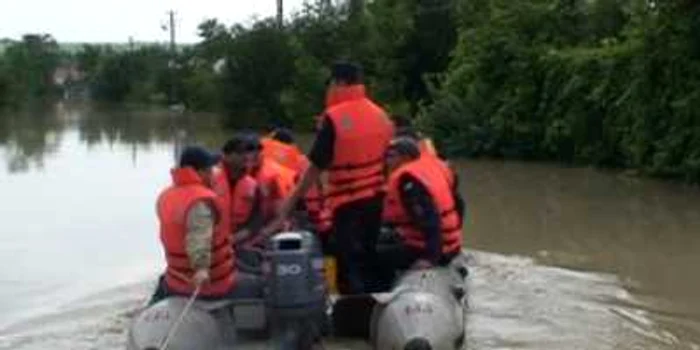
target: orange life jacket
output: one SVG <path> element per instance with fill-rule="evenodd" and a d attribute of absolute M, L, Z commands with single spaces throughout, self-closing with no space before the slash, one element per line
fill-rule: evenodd
<path fill-rule="evenodd" d="M 282 165 L 294 171 L 300 168 L 304 155 L 296 146 L 283 143 L 272 138 L 268 137 L 261 138 L 262 150 L 261 152 L 262 156 L 273 160 Z"/>
<path fill-rule="evenodd" d="M 273 219 L 276 214 L 277 208 L 283 199 L 290 195 L 294 187 L 295 177 L 295 172 L 287 168 L 268 158 L 262 157 L 260 166 L 252 175 L 260 187 L 262 196 L 261 201 L 261 210 L 266 221 Z"/>
<path fill-rule="evenodd" d="M 364 85 L 356 85 L 347 87 L 336 88 L 328 96 L 329 105 L 324 115 L 331 120 L 335 133 L 335 139 L 333 160 L 328 170 L 328 186 L 327 197 L 333 210 L 343 204 L 374 196 L 381 191 L 384 183 L 383 169 L 384 155 L 393 134 L 393 124 L 382 109 L 366 97 Z"/>
<path fill-rule="evenodd" d="M 226 231 L 222 218 L 224 213 L 216 193 L 204 185 L 199 175 L 192 168 L 178 168 L 172 170 L 173 184 L 161 193 L 158 199 L 157 210 L 160 223 L 160 238 L 165 251 L 167 266 L 165 281 L 169 289 L 178 294 L 190 294 L 194 292 L 194 287 L 188 279 L 192 278 L 194 273 L 186 251 L 187 215 L 189 209 L 199 200 L 209 201 L 215 209 L 216 223 L 213 234 L 211 246 L 212 260 L 209 268 L 210 282 L 201 287 L 200 292 L 201 296 L 223 296 L 234 287 L 236 271 L 234 260 L 234 252 L 231 244 L 230 233 Z"/>
<path fill-rule="evenodd" d="M 419 159 L 403 165 L 397 169 L 390 175 L 387 193 L 385 198 L 382 216 L 383 222 L 394 226 L 406 245 L 418 250 L 424 250 L 426 246 L 424 234 L 406 212 L 400 198 L 399 180 L 403 174 L 409 174 L 418 181 L 427 189 L 440 216 L 440 222 L 442 237 L 442 252 L 446 254 L 458 252 L 462 245 L 462 234 L 459 216 L 456 210 L 451 190 L 441 169 L 432 162 L 429 157 L 420 157 Z"/>

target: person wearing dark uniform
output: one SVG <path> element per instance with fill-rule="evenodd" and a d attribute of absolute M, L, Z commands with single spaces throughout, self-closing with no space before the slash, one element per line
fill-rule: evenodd
<path fill-rule="evenodd" d="M 315 232 L 321 241 L 324 253 L 330 251 L 328 243 L 332 228 L 332 214 L 325 198 L 324 193 L 325 186 L 320 179 L 310 187 L 304 198 L 299 203 L 296 212 L 293 216 L 293 220 L 295 227 L 307 229 Z M 263 151 L 263 156 L 269 157 L 292 170 L 295 174 L 294 184 L 298 183 L 301 177 L 308 167 L 310 163 L 305 154 L 301 153 L 290 130 L 283 128 L 275 128 L 267 136 L 262 139 Z"/>
<path fill-rule="evenodd" d="M 431 157 L 443 171 L 452 189 L 452 191 L 461 223 L 463 223 L 463 219 L 466 211 L 466 205 L 464 200 L 459 191 L 460 179 L 456 171 L 451 166 L 445 156 L 434 147 L 430 139 L 422 137 L 416 130 L 409 126 L 405 126 L 396 130 L 395 137 L 398 138 L 407 138 L 415 142 L 420 152 L 421 156 L 427 157 Z"/>
<path fill-rule="evenodd" d="M 415 142 L 406 137 L 393 140 L 386 154 L 386 169 L 390 174 L 382 213 L 383 227 L 377 247 L 385 277 L 385 283 L 390 283 L 395 271 L 420 267 L 446 265 L 462 250 L 462 235 L 461 224 L 450 185 L 444 175 L 443 169 L 429 158 L 423 157 Z"/>
<path fill-rule="evenodd" d="M 328 184 L 325 197 L 332 212 L 334 232 L 332 237 L 342 249 L 338 249 L 339 285 L 341 293 L 350 294 L 376 291 L 374 272 L 377 268 L 374 254 L 381 218 L 382 193 L 385 180 L 383 174 L 383 156 L 394 132 L 392 123 L 385 111 L 367 97 L 360 68 L 354 64 L 338 63 L 333 66 L 331 79 L 326 98 L 326 109 L 322 115 L 320 128 L 308 157 L 311 163 L 288 200 L 283 206 L 278 221 L 268 226 L 270 230 L 275 230 L 312 185 L 318 180 L 321 172 L 328 173 Z"/>

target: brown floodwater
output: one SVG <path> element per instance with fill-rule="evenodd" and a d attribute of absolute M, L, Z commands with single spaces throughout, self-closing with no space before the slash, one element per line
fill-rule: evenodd
<path fill-rule="evenodd" d="M 700 278 L 696 269 L 700 264 L 700 191 L 694 188 L 589 169 L 508 161 L 452 160 L 461 178 L 461 189 L 469 208 L 464 240 L 471 257 L 467 349 L 700 349 Z M 0 115 L 0 345 L 0 349 L 124 349 L 125 329 L 134 311 L 150 296 L 156 275 L 164 268 L 158 237 L 154 203 L 159 190 L 169 182 L 169 171 L 178 148 L 175 137 L 216 147 L 227 137 L 213 115 L 176 115 L 159 111 L 106 110 L 86 105 L 57 105 L 52 109 Z M 330 349 L 359 348 L 357 343 L 330 343 Z M 308 144 L 309 134 L 301 137 L 302 143 Z"/>

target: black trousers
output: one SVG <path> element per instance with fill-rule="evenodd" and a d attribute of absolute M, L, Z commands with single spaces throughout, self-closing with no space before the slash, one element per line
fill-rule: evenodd
<path fill-rule="evenodd" d="M 381 287 L 377 273 L 378 263 L 375 249 L 381 223 L 381 216 L 383 196 L 377 196 L 348 203 L 336 208 L 333 215 L 333 223 L 334 231 L 331 236 L 331 250 L 337 258 L 338 264 L 338 283 L 339 291 L 343 294 L 356 294 L 377 292 Z"/>
<path fill-rule="evenodd" d="M 405 245 L 396 231 L 387 228 L 380 236 L 378 241 L 376 250 L 379 267 L 377 270 L 382 282 L 383 288 L 390 289 L 394 281 L 397 272 L 408 270 L 415 262 L 423 257 L 423 253 Z M 438 266 L 447 266 L 459 252 L 447 254 L 442 254 L 438 261 Z"/>

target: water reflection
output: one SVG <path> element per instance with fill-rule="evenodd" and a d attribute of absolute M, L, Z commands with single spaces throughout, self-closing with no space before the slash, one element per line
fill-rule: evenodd
<path fill-rule="evenodd" d="M 32 168 L 42 169 L 44 165 L 44 159 L 47 154 L 55 153 L 60 144 L 62 132 L 65 126 L 55 115 L 47 114 L 45 109 L 38 109 L 0 116 L 0 145 L 5 154 L 3 158 L 6 160 L 8 173 L 26 172 Z"/>
<path fill-rule="evenodd" d="M 132 155 L 132 164 L 136 165 L 139 151 L 149 151 L 157 144 L 171 143 L 177 135 L 181 136 L 182 142 L 198 142 L 214 147 L 223 139 L 224 131 L 219 128 L 217 117 L 213 115 L 172 112 L 159 109 L 146 110 L 142 109 L 114 108 L 75 102 L 70 104 L 60 103 L 50 106 L 43 106 L 34 110 L 0 115 L 0 151 L 5 153 L 4 157 L 9 174 L 44 169 L 46 159 L 56 152 L 61 145 L 63 133 L 71 128 L 78 131 L 80 142 L 90 149 L 97 145 L 123 145 L 130 146 Z"/>

